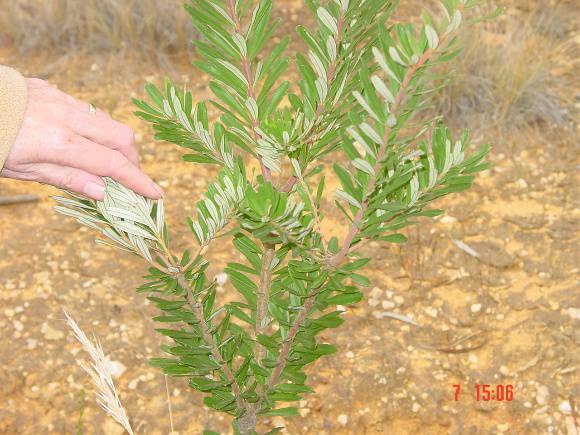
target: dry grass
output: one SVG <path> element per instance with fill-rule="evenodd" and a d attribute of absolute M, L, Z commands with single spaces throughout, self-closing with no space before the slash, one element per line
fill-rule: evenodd
<path fill-rule="evenodd" d="M 63 311 L 67 320 L 67 324 L 74 334 L 76 338 L 90 358 L 90 364 L 85 361 L 78 362 L 81 367 L 90 377 L 95 387 L 96 391 L 97 402 L 107 414 L 122 426 L 126 430 L 129 435 L 134 435 L 128 416 L 121 402 L 113 380 L 113 376 L 110 370 L 110 363 L 108 359 L 105 355 L 99 342 L 95 337 L 92 342 L 81 329 L 73 318 L 65 311 Z"/>
<path fill-rule="evenodd" d="M 455 79 L 436 99 L 437 111 L 455 123 L 471 125 L 476 128 L 498 127 L 499 131 L 549 123 L 563 124 L 569 117 L 568 108 L 571 104 L 572 93 L 568 90 L 573 84 L 567 83 L 566 74 L 561 68 L 564 58 L 571 56 L 566 51 L 571 49 L 572 43 L 568 36 L 566 14 L 570 14 L 569 7 L 559 2 L 552 5 L 543 4 L 535 6 L 530 1 L 519 8 L 508 9 L 506 16 L 483 25 L 474 26 L 464 35 L 465 49 L 458 62 L 453 65 Z"/>
<path fill-rule="evenodd" d="M 533 127 L 547 123 L 563 124 L 571 115 L 567 112 L 573 105 L 574 92 L 569 91 L 575 86 L 570 59 L 577 57 L 568 51 L 574 46 L 570 35 L 575 6 L 572 0 L 511 0 L 506 2 L 508 11 L 505 16 L 483 25 L 476 25 L 464 35 L 465 50 L 456 63 L 452 61 L 455 80 L 435 100 L 434 113 L 443 114 L 450 122 L 482 130 L 496 127 L 500 130 Z M 129 71 L 133 75 L 147 64 L 165 72 L 173 72 L 177 61 L 189 60 L 194 32 L 182 4 L 186 0 L 0 0 L 2 11 L 0 15 L 0 41 L 17 48 L 19 54 L 31 53 L 44 55 L 46 60 L 34 70 L 49 76 L 56 69 L 61 68 L 60 59 L 98 59 L 98 63 L 104 65 L 112 58 L 114 75 Z M 418 4 L 432 6 L 434 13 L 438 11 L 433 2 L 424 0 L 403 2 L 403 12 L 413 14 Z M 498 1 L 489 0 L 490 6 Z"/>
<path fill-rule="evenodd" d="M 0 40 L 14 45 L 21 54 L 48 51 L 61 54 L 70 53 L 81 53 L 110 52 L 123 55 L 138 55 L 149 60 L 160 60 L 160 57 L 191 46 L 190 41 L 195 36 L 187 14 L 183 8 L 183 0 L 20 0 L 16 1 L 2 0 L 0 18 Z"/>

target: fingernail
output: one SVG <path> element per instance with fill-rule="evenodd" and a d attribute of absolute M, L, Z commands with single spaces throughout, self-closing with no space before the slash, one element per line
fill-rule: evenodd
<path fill-rule="evenodd" d="M 94 182 L 87 182 L 85 185 L 84 189 L 84 193 L 88 196 L 95 199 L 102 200 L 104 197 L 105 187 L 102 185 L 98 184 Z"/>
<path fill-rule="evenodd" d="M 164 193 L 162 189 L 157 183 L 153 183 L 154 188 L 157 192 L 158 193 L 160 198 L 164 196 Z"/>

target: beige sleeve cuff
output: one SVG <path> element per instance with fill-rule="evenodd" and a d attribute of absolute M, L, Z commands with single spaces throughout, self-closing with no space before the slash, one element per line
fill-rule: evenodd
<path fill-rule="evenodd" d="M 24 77 L 19 73 L 13 69 L 0 65 L 0 170 L 1 170 L 20 129 L 27 105 L 27 86 Z"/>

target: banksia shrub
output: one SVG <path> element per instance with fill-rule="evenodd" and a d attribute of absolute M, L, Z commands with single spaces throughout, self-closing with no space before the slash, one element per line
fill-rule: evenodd
<path fill-rule="evenodd" d="M 366 242 L 403 243 L 407 239 L 401 231 L 443 212 L 429 207 L 435 199 L 470 188 L 476 173 L 486 168 L 487 147 L 471 150 L 468 132 L 451 133 L 441 118 L 425 111 L 433 94 L 446 78 L 438 76 L 438 65 L 450 61 L 460 53 L 457 31 L 474 12 L 475 0 L 444 0 L 439 20 L 423 11 L 421 24 L 389 24 L 396 2 L 373 0 L 306 1 L 317 21 L 316 27 L 297 26 L 297 32 L 307 51 L 287 57 L 289 36 L 272 43 L 279 21 L 272 19 L 273 0 L 195 0 L 185 6 L 201 39 L 195 42 L 199 58 L 194 64 L 210 76 L 209 86 L 214 96 L 209 102 L 194 102 L 191 92 L 166 80 L 162 90 L 148 84 L 149 102 L 135 100 L 138 116 L 152 124 L 158 138 L 184 148 L 184 161 L 219 167 L 217 176 L 197 204 L 197 213 L 187 221 L 198 248 L 177 253 L 171 246 L 162 202 L 146 200 L 109 178 L 104 202 L 94 202 L 77 196 L 57 197 L 59 211 L 102 233 L 99 242 L 139 255 L 152 265 L 139 292 L 145 292 L 162 314 L 152 320 L 165 325 L 157 330 L 174 344 L 161 347 L 166 355 L 150 361 L 169 375 L 184 378 L 192 389 L 203 392 L 206 406 L 232 415 L 236 433 L 255 433 L 261 416 L 292 416 L 298 412 L 292 405 L 311 392 L 304 369 L 321 357 L 336 352 L 335 347 L 316 338 L 320 332 L 343 324 L 337 305 L 357 304 L 363 297 L 362 288 L 371 284 L 363 272 L 369 261 L 360 249 Z M 230 262 L 226 270 L 238 298 L 226 303 L 219 301 L 215 282 L 207 278 L 207 249 L 218 238 L 241 254 L 242 262 Z M 324 237 L 322 225 L 329 201 L 325 181 L 331 170 L 341 186 L 334 194 L 334 206 L 349 222 L 341 239 Z M 282 79 L 291 63 L 300 77 L 295 84 Z M 222 112 L 217 121 L 208 118 L 209 105 Z M 256 159 L 259 170 L 247 170 L 250 159 Z M 335 161 L 331 169 L 324 166 L 322 158 Z"/>

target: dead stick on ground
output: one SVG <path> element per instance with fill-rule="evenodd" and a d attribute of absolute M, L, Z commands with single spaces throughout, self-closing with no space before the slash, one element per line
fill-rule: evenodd
<path fill-rule="evenodd" d="M 39 200 L 39 197 L 36 195 L 31 195 L 24 195 L 4 196 L 0 196 L 0 205 L 9 205 L 22 203 L 35 202 Z"/>

